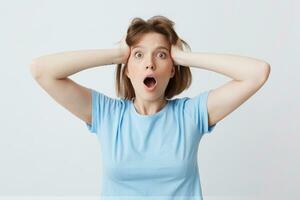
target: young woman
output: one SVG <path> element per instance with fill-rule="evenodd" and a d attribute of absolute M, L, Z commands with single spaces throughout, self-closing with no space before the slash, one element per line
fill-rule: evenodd
<path fill-rule="evenodd" d="M 184 44 L 186 49 L 190 49 L 187 43 L 179 37 L 174 30 L 174 23 L 166 17 L 160 16 L 154 16 L 146 21 L 140 18 L 134 18 L 120 44 L 119 48 L 74 51 L 42 56 L 33 60 L 30 68 L 34 78 L 46 92 L 60 104 L 85 122 L 89 131 L 96 134 L 101 144 L 103 159 L 102 199 L 122 199 L 181 200 L 197 200 L 202 199 L 202 194 L 198 170 L 197 155 L 198 145 L 203 134 L 211 132 L 219 121 L 237 108 L 259 90 L 268 78 L 270 71 L 270 65 L 264 61 L 247 57 L 226 54 L 206 53 L 197 53 L 184 50 Z M 80 85 L 71 80 L 68 76 L 89 68 L 108 64 L 117 64 L 116 79 L 116 89 L 119 99 L 111 98 L 100 92 Z M 229 77 L 233 79 L 217 88 L 205 91 L 192 98 L 187 97 L 171 99 L 190 86 L 191 82 L 191 73 L 189 67 L 199 68 L 213 71 Z"/>

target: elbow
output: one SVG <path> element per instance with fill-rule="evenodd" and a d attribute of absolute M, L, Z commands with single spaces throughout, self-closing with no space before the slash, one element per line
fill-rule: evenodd
<path fill-rule="evenodd" d="M 263 69 L 263 80 L 266 81 L 269 77 L 269 75 L 271 71 L 271 67 L 269 63 L 265 63 Z"/>
<path fill-rule="evenodd" d="M 41 73 L 41 68 L 42 67 L 38 66 L 38 64 L 36 60 L 32 60 L 30 64 L 29 65 L 29 69 L 32 76 L 36 79 L 40 77 Z"/>
<path fill-rule="evenodd" d="M 271 67 L 269 63 L 265 62 L 261 68 L 261 69 L 258 76 L 259 77 L 258 79 L 263 85 L 268 79 L 271 71 Z"/>

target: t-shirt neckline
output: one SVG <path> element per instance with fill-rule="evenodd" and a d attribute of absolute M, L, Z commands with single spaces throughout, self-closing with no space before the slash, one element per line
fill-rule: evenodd
<path fill-rule="evenodd" d="M 167 100 L 167 102 L 162 109 L 157 112 L 153 114 L 147 115 L 143 115 L 137 112 L 133 103 L 133 101 L 130 101 L 131 110 L 134 114 L 136 116 L 142 118 L 153 118 L 161 115 L 165 112 L 168 107 L 170 103 L 170 100 Z"/>

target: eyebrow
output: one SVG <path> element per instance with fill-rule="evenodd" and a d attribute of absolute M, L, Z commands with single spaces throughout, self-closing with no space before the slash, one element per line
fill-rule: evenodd
<path fill-rule="evenodd" d="M 164 46 L 159 46 L 155 48 L 158 49 L 164 49 L 168 51 L 170 50 L 166 47 Z M 144 46 L 140 45 L 136 45 L 135 47 L 134 45 L 132 49 L 139 48 L 146 48 Z"/>

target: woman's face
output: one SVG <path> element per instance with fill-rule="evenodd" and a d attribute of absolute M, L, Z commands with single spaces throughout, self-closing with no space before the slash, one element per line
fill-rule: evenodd
<path fill-rule="evenodd" d="M 167 40 L 164 35 L 157 33 L 151 33 L 144 34 L 138 43 L 130 47 L 130 55 L 128 61 L 126 70 L 126 74 L 131 81 L 135 91 L 135 94 L 149 100 L 154 100 L 162 97 L 168 84 L 170 78 L 174 77 L 175 71 L 173 64 L 173 61 L 170 54 L 171 46 Z M 156 80 L 156 85 L 154 89 L 150 89 L 145 85 L 144 80 L 147 75 L 154 75 Z"/>

